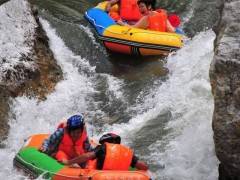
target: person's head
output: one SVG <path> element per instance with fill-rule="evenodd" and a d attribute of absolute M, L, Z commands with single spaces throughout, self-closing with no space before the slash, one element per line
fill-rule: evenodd
<path fill-rule="evenodd" d="M 147 11 L 154 10 L 155 8 L 155 0 L 138 0 L 137 5 L 138 3 L 139 10 L 141 14 L 146 14 L 149 12 Z"/>
<path fill-rule="evenodd" d="M 106 134 L 105 134 L 99 139 L 99 143 L 102 144 L 103 144 L 107 142 L 107 143 L 120 144 L 121 142 L 121 137 L 120 136 L 113 133 L 108 133 Z"/>
<path fill-rule="evenodd" d="M 67 129 L 69 133 L 69 134 L 73 140 L 74 141 L 75 141 L 81 137 L 84 127 L 84 118 L 82 114 L 78 114 L 78 115 L 71 116 L 67 121 Z"/>

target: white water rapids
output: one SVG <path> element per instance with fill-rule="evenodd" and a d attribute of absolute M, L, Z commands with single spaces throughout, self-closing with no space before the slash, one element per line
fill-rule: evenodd
<path fill-rule="evenodd" d="M 170 71 L 166 82 L 160 83 L 156 80 L 155 84 L 161 84 L 155 87 L 146 95 L 142 96 L 144 102 L 133 107 L 141 113 L 132 118 L 126 123 L 108 125 L 104 126 L 103 132 L 113 131 L 119 134 L 127 141 L 129 137 L 134 137 L 137 131 L 147 123 L 151 119 L 155 118 L 162 112 L 166 110 L 171 111 L 172 116 L 165 128 L 171 129 L 170 133 L 165 136 L 148 147 L 149 154 L 148 163 L 156 165 L 165 166 L 152 174 L 156 179 L 163 180 L 217 180 L 217 160 L 214 153 L 214 148 L 212 135 L 211 122 L 213 110 L 213 100 L 211 94 L 211 90 L 208 73 L 210 64 L 213 56 L 213 42 L 216 35 L 210 30 L 196 35 L 193 39 L 188 41 L 183 48 L 175 54 L 168 57 L 166 66 Z M 6 141 L 7 146 L 0 150 L 0 177 L 6 179 L 24 179 L 26 178 L 22 173 L 15 170 L 12 163 L 14 156 L 18 151 L 23 143 L 24 139 L 32 134 L 53 132 L 60 120 L 80 111 L 82 112 L 95 113 L 87 111 L 90 103 L 97 106 L 98 102 L 92 102 L 90 95 L 94 93 L 98 93 L 95 88 L 95 72 L 94 67 L 89 66 L 88 61 L 74 54 L 64 43 L 53 28 L 44 20 L 40 20 L 50 40 L 50 46 L 58 63 L 62 68 L 64 75 L 64 79 L 58 83 L 54 92 L 48 95 L 46 100 L 41 102 L 34 98 L 20 97 L 12 100 L 9 123 L 10 127 L 8 139 Z M 110 75 L 102 74 L 107 77 L 108 87 L 108 92 L 120 99 L 124 99 L 122 86 L 124 81 Z M 90 129 L 95 127 L 89 124 Z M 141 109 L 148 109 L 142 112 Z M 104 113 L 99 110 L 99 114 Z"/>

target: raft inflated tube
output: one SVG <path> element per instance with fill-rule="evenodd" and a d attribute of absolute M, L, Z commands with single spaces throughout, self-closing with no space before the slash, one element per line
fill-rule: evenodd
<path fill-rule="evenodd" d="M 30 137 L 24 146 L 17 154 L 14 159 L 14 165 L 27 173 L 32 177 L 36 178 L 40 176 L 45 179 L 60 180 L 74 180 L 78 179 L 85 180 L 104 180 L 108 179 L 115 180 L 120 180 L 124 179 L 133 180 L 149 180 L 150 178 L 146 171 L 113 171 L 107 170 L 109 171 L 86 169 L 76 168 L 72 168 L 64 165 L 60 163 L 51 157 L 43 153 L 38 150 L 40 147 L 44 139 L 48 138 L 48 134 L 38 134 Z"/>
<path fill-rule="evenodd" d="M 118 52 L 126 54 L 143 55 L 165 55 L 170 52 L 175 51 L 183 46 L 182 35 L 175 33 L 162 32 L 147 30 L 125 26 L 121 26 L 116 24 L 115 22 L 104 10 L 106 6 L 106 1 L 93 8 L 89 10 L 85 13 L 85 18 L 92 24 L 96 31 L 99 39 L 102 41 L 106 48 L 112 51 Z"/>

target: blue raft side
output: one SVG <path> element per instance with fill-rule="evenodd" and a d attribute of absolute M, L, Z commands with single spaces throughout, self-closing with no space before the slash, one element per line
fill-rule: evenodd
<path fill-rule="evenodd" d="M 103 35 L 104 30 L 108 27 L 112 25 L 116 24 L 114 20 L 104 11 L 100 9 L 96 8 L 93 8 L 89 10 L 85 13 L 85 18 L 94 26 L 96 30 L 99 35 Z"/>

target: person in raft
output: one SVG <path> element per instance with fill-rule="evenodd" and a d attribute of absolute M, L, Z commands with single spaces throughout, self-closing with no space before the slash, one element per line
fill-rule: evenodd
<path fill-rule="evenodd" d="M 80 155 L 93 150 L 89 142 L 84 121 L 84 116 L 81 114 L 77 114 L 79 115 L 74 115 L 67 119 L 67 122 L 60 123 L 57 129 L 49 138 L 44 141 L 40 149 L 40 151 L 49 155 L 53 157 L 59 161 L 60 162 L 65 162 L 66 160 L 70 160 Z M 82 167 L 85 167 L 86 163 L 83 163 L 79 165 Z"/>
<path fill-rule="evenodd" d="M 142 16 L 140 12 L 137 4 L 137 0 L 109 0 L 106 6 L 106 9 L 105 9 L 114 20 L 117 21 L 121 19 L 123 21 L 129 24 L 134 24 L 141 19 Z M 111 11 L 112 6 L 116 4 L 119 4 L 119 12 Z"/>
<path fill-rule="evenodd" d="M 100 145 L 99 145 L 91 152 L 86 153 L 79 156 L 73 159 L 63 161 L 62 163 L 66 165 L 69 165 L 77 163 L 84 163 L 88 161 L 89 166 L 88 168 L 90 169 L 107 170 L 129 170 L 130 166 L 134 168 L 136 168 L 140 170 L 148 170 L 148 166 L 143 162 L 139 161 L 138 157 L 134 155 L 133 150 L 126 146 L 121 144 L 121 137 L 115 134 L 111 133 L 107 133 L 101 137 L 99 141 Z"/>
<path fill-rule="evenodd" d="M 153 0 L 138 0 L 137 5 L 138 3 L 139 10 L 142 15 L 142 17 L 136 24 L 132 25 L 131 26 L 132 27 L 151 30 L 165 32 L 175 32 L 175 29 L 171 24 L 168 19 L 166 11 L 158 11 L 160 12 L 154 11 L 155 5 L 155 1 Z M 125 24 L 121 19 L 117 21 L 118 24 L 123 25 L 129 26 L 128 24 Z"/>

